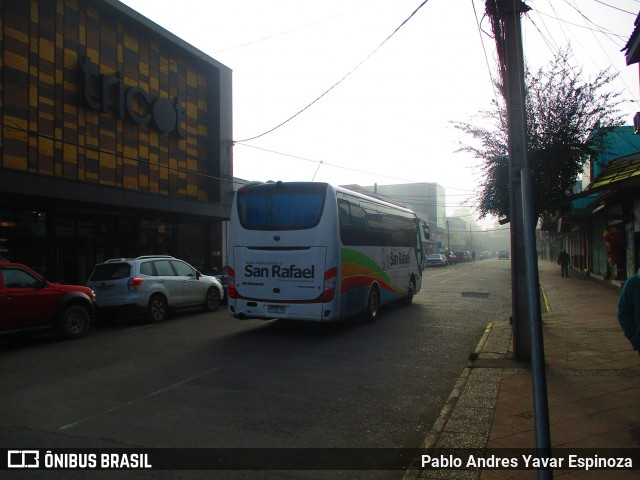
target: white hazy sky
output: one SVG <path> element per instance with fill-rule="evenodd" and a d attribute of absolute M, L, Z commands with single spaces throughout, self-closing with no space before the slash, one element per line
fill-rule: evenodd
<path fill-rule="evenodd" d="M 463 138 L 448 122 L 469 120 L 481 110 L 489 107 L 494 95 L 490 75 L 495 72 L 496 49 L 488 19 L 484 16 L 485 0 L 430 0 L 378 50 L 378 46 L 417 9 L 424 0 L 179 0 L 123 0 L 125 4 L 233 70 L 234 176 L 250 180 L 324 181 L 336 184 L 358 183 L 362 185 L 436 181 L 446 189 L 448 210 L 461 203 L 472 207 L 479 176 L 478 161 L 467 154 L 455 152 Z M 584 69 L 585 81 L 606 67 L 621 75 L 612 88 L 622 92 L 626 102 L 623 109 L 630 125 L 640 97 L 638 65 L 627 66 L 621 50 L 631 35 L 640 5 L 640 0 L 526 0 L 532 11 L 522 17 L 524 59 L 535 70 L 549 62 L 557 50 L 570 44 L 574 54 L 573 64 Z M 263 135 L 308 105 L 347 74 L 343 81 L 297 117 L 268 134 Z"/>

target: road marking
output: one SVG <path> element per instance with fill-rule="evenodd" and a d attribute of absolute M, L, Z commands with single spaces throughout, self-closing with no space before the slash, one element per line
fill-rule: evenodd
<path fill-rule="evenodd" d="M 132 327 L 128 327 L 123 330 L 124 331 L 130 331 L 140 329 L 142 329 L 154 327 L 158 324 L 146 324 L 144 325 L 140 325 Z"/>
<path fill-rule="evenodd" d="M 94 419 L 100 418 L 125 407 L 130 406 L 156 396 L 199 378 L 222 368 L 223 367 L 216 367 L 200 373 L 153 392 L 147 395 L 131 400 L 95 415 L 90 416 L 62 426 L 58 430 L 65 430 Z"/>
<path fill-rule="evenodd" d="M 480 292 L 464 291 L 460 293 L 461 298 L 462 297 L 481 298 L 487 298 L 492 294 L 485 292 Z"/>

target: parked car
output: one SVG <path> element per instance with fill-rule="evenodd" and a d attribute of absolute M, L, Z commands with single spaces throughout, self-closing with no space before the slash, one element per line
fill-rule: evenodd
<path fill-rule="evenodd" d="M 429 267 L 437 267 L 446 266 L 450 263 L 449 262 L 447 258 L 444 254 L 432 254 L 427 257 L 426 262 L 426 266 Z"/>
<path fill-rule="evenodd" d="M 492 257 L 491 252 L 489 251 L 483 251 L 479 253 L 478 259 L 488 259 Z"/>
<path fill-rule="evenodd" d="M 86 286 L 57 284 L 48 282 L 45 278 L 29 267 L 20 263 L 0 262 L 0 330 L 4 332 L 50 328 L 55 328 L 62 337 L 69 339 L 81 338 L 89 331 L 91 320 L 95 314 L 95 299 L 94 292 Z"/>
<path fill-rule="evenodd" d="M 96 265 L 87 284 L 95 290 L 98 310 L 123 309 L 146 313 L 152 321 L 159 322 L 166 318 L 168 310 L 201 306 L 207 311 L 216 310 L 224 296 L 223 287 L 214 276 L 203 275 L 195 268 L 183 261 L 170 256 L 149 256 L 130 258 L 111 259 L 101 264 Z"/>
<path fill-rule="evenodd" d="M 498 254 L 498 259 L 509 259 L 509 251 L 504 250 L 500 250 Z"/>
<path fill-rule="evenodd" d="M 456 258 L 452 251 L 445 251 L 444 252 L 440 252 L 446 257 L 448 261 L 448 265 L 455 265 L 456 263 Z"/>
<path fill-rule="evenodd" d="M 456 261 L 457 263 L 466 262 L 471 262 L 472 258 L 470 252 L 466 251 L 456 251 L 455 253 Z"/>

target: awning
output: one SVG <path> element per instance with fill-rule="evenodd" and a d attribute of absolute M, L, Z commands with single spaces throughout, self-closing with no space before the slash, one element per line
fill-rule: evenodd
<path fill-rule="evenodd" d="M 619 161 L 614 160 L 607 165 L 602 172 L 586 189 L 592 191 L 610 188 L 627 188 L 640 186 L 640 160 L 634 159 L 633 160 Z"/>
<path fill-rule="evenodd" d="M 634 154 L 625 156 L 611 161 L 605 166 L 600 174 L 581 192 L 570 197 L 573 200 L 589 196 L 597 192 L 620 189 L 633 188 L 640 188 L 640 152 Z"/>
<path fill-rule="evenodd" d="M 579 224 L 574 221 L 574 219 L 570 219 L 565 217 L 559 217 L 555 218 L 550 218 L 542 219 L 540 227 L 540 231 L 563 233 L 567 233 L 575 230 L 578 228 Z"/>

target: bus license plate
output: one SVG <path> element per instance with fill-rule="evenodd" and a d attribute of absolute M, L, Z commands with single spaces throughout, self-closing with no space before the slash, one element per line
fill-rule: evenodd
<path fill-rule="evenodd" d="M 267 305 L 267 311 L 268 313 L 279 314 L 284 314 L 286 310 L 286 306 L 276 305 Z"/>

